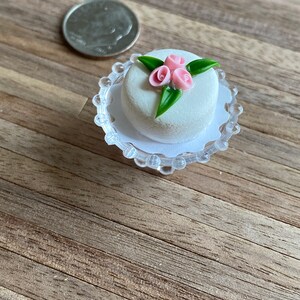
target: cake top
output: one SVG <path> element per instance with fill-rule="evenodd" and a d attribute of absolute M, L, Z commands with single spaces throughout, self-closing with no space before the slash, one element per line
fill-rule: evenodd
<path fill-rule="evenodd" d="M 188 90 L 183 91 L 181 96 L 178 101 L 162 114 L 155 119 L 161 100 L 162 90 L 162 86 L 154 87 L 150 84 L 149 79 L 151 73 L 147 67 L 138 60 L 130 68 L 125 77 L 123 84 L 123 98 L 127 99 L 126 104 L 127 110 L 137 112 L 134 114 L 145 122 L 149 120 L 151 124 L 150 128 L 159 124 L 166 127 L 172 127 L 175 123 L 177 127 L 183 126 L 193 126 L 194 123 L 204 122 L 204 116 L 209 115 L 214 110 L 216 103 L 219 90 L 219 82 L 217 72 L 212 68 L 207 71 L 192 77 L 193 81 L 193 86 Z M 175 49 L 161 49 L 152 51 L 144 55 L 158 58 L 163 61 L 172 54 L 185 58 L 186 65 L 187 64 L 202 57 L 187 51 Z"/>
<path fill-rule="evenodd" d="M 150 73 L 149 80 L 150 85 L 155 88 L 162 87 L 160 99 L 160 102 L 157 109 L 155 118 L 157 118 L 163 114 L 175 104 L 182 96 L 184 91 L 192 89 L 194 84 L 193 77 L 194 76 L 201 74 L 209 70 L 215 66 L 221 66 L 217 61 L 211 59 L 198 57 L 187 62 L 185 57 L 177 54 L 188 53 L 180 50 L 175 50 L 164 58 L 164 60 L 161 59 L 161 52 L 165 51 L 163 49 L 158 51 L 157 56 L 153 56 L 147 55 L 138 57 L 138 60 L 147 68 Z M 168 53 L 173 50 L 167 49 Z"/>

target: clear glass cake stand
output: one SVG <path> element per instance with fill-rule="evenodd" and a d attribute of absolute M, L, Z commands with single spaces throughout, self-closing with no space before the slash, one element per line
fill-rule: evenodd
<path fill-rule="evenodd" d="M 225 78 L 225 72 L 220 69 L 215 70 L 218 74 L 220 86 L 224 89 L 228 89 L 229 96 L 224 105 L 224 115 L 226 112 L 226 121 L 217 127 L 218 137 L 204 144 L 199 143 L 199 147 L 193 147 L 190 152 L 188 148 L 184 152 L 171 156 L 153 151 L 144 151 L 141 146 L 137 146 L 133 138 L 127 135 L 126 142 L 116 126 L 115 118 L 110 113 L 109 108 L 112 102 L 121 99 L 114 99 L 112 89 L 116 86 L 121 86 L 126 73 L 132 64 L 136 62 L 137 58 L 140 54 L 133 54 L 128 61 L 124 63 L 118 62 L 112 66 L 112 72 L 106 77 L 100 78 L 99 82 L 100 92 L 94 96 L 92 102 L 97 109 L 97 113 L 94 119 L 95 124 L 103 129 L 105 136 L 105 142 L 109 145 L 114 145 L 118 147 L 126 158 L 131 159 L 140 167 L 148 167 L 156 170 L 165 175 L 171 174 L 176 170 L 183 170 L 188 164 L 195 163 L 206 163 L 210 160 L 211 156 L 219 151 L 225 151 L 228 147 L 228 142 L 231 137 L 240 132 L 240 127 L 238 123 L 238 117 L 243 111 L 243 107 L 237 102 L 236 98 L 238 90 L 235 86 L 231 87 Z"/>

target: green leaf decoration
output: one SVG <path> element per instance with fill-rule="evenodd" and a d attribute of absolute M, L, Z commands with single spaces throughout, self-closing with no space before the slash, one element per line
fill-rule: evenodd
<path fill-rule="evenodd" d="M 181 89 L 174 89 L 169 86 L 163 86 L 160 101 L 160 103 L 157 110 L 156 117 L 156 118 L 160 116 L 167 111 L 170 107 L 174 105 L 182 95 L 182 93 L 183 93 Z"/>
<path fill-rule="evenodd" d="M 213 67 L 217 66 L 221 66 L 220 65 L 217 61 L 211 59 L 205 58 L 203 59 L 198 59 L 193 61 L 186 65 L 186 68 L 192 76 L 194 76 L 202 73 L 208 70 Z"/>
<path fill-rule="evenodd" d="M 164 63 L 163 61 L 157 58 L 149 56 L 140 56 L 139 55 L 138 60 L 144 64 L 147 69 L 151 72 L 155 69 L 163 65 Z"/>

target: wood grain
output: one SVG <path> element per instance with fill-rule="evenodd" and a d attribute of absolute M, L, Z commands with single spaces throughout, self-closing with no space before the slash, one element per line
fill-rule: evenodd
<path fill-rule="evenodd" d="M 0 279 L 2 284 L 15 291 L 13 292 L 6 289 L 1 291 L 1 287 L 0 290 L 0 300 L 1 298 L 1 292 L 5 300 L 16 299 L 20 300 L 35 299 L 67 299 L 75 296 L 78 299 L 86 299 L 84 300 L 99 299 L 118 300 L 123 298 L 91 284 L 89 284 L 67 274 L 45 266 L 16 253 L 0 248 L 0 264 L 1 268 Z M 44 289 L 46 285 L 48 288 Z"/>
<path fill-rule="evenodd" d="M 79 113 L 86 101 L 85 97 L 81 96 L 64 89 L 33 78 L 14 71 L 6 68 L 0 67 L 0 89 L 5 92 L 14 95 L 27 99 L 36 103 L 42 104 L 47 107 L 53 109 L 59 109 L 62 111 L 68 112 L 75 115 Z"/>
<path fill-rule="evenodd" d="M 214 56 L 220 60 L 225 69 L 231 74 L 237 74 L 239 80 L 237 82 L 243 94 L 241 96 L 249 101 L 276 111 L 284 112 L 299 118 L 299 102 L 296 100 L 299 95 L 299 87 L 297 84 L 297 75 L 289 70 L 284 70 L 279 67 L 258 62 L 241 55 L 239 53 L 235 54 L 229 51 L 221 50 L 217 47 L 203 43 L 200 41 L 191 41 L 184 36 L 175 35 L 161 29 L 158 31 L 144 25 L 143 29 L 144 33 L 132 51 L 141 52 L 149 51 L 154 48 L 163 47 L 171 47 L 175 48 L 179 45 L 183 48 L 188 45 L 187 50 L 198 52 L 200 47 L 203 56 Z M 29 29 L 25 34 L 22 26 L 21 33 L 18 27 L 9 28 L 10 23 L 2 22 L 4 27 L 8 30 L 2 41 L 13 44 L 18 43 L 18 47 L 24 47 L 29 51 L 37 51 L 51 59 L 58 60 L 63 64 L 74 65 L 78 68 L 79 67 L 74 56 L 73 62 L 68 62 L 65 56 L 61 57 L 55 53 L 50 53 L 48 40 L 45 41 L 45 35 L 41 33 L 37 36 L 34 36 L 35 44 L 28 43 L 27 37 L 30 33 Z M 80 67 L 92 72 L 96 75 L 104 75 L 103 66 L 107 71 L 112 64 L 114 60 L 108 60 L 104 61 L 100 64 L 96 62 L 91 65 L 91 61 L 86 59 L 81 58 L 83 62 Z M 18 38 L 11 38 L 11 32 L 17 32 Z M 34 10 L 34 5 L 31 10 L 27 13 L 31 15 Z M 128 55 L 124 54 L 120 58 L 125 59 Z M 62 5 L 61 10 L 66 9 L 66 5 Z M 57 27 L 60 21 L 57 17 Z M 234 58 L 235 64 L 230 63 Z M 45 16 L 50 12 L 45 11 Z M 264 73 L 260 72 L 264 68 Z M 281 101 L 284 96 L 285 101 Z M 21 22 L 22 18 L 17 20 Z"/>
<path fill-rule="evenodd" d="M 300 227 L 299 218 L 299 204 L 298 199 L 273 190 L 271 191 L 267 188 L 226 173 L 220 174 L 220 171 L 205 166 L 197 165 L 195 168 L 189 167 L 190 172 L 185 172 L 176 173 L 170 179 L 194 189 L 227 201 L 250 210 L 258 212 L 276 219 L 282 220 L 287 223 Z M 34 131 L 45 134 L 54 138 L 77 146 L 106 157 L 132 165 L 130 161 L 124 160 L 122 155 L 114 148 L 111 149 L 103 143 L 99 141 L 102 136 L 98 129 L 93 125 L 44 108 L 33 104 L 26 104 L 27 109 L 26 114 L 20 112 L 25 105 L 20 99 L 3 95 L 2 99 L 6 99 L 0 109 L 4 112 L 3 117 L 11 121 L 24 127 L 28 127 Z M 123 177 L 118 177 L 113 186 L 118 186 L 118 180 Z M 127 181 L 125 186 L 129 184 L 128 189 L 133 185 Z M 149 192 L 155 195 L 155 188 Z M 117 168 L 112 171 L 117 172 L 120 168 Z M 142 185 L 143 180 L 138 182 Z"/>
<path fill-rule="evenodd" d="M 0 243 L 9 249 L 13 248 L 17 253 L 21 253 L 29 258 L 33 258 L 55 269 L 62 270 L 66 273 L 72 276 L 77 277 L 94 285 L 110 290 L 125 297 L 133 298 L 154 299 L 172 299 L 177 296 L 181 299 L 211 299 L 211 297 L 200 293 L 194 290 L 163 278 L 143 268 L 134 265 L 122 259 L 117 258 L 96 249 L 89 247 L 46 230 L 4 214 L 0 214 L 4 221 L 8 222 L 10 226 L 4 226 L 3 231 L 3 237 Z M 51 247 L 52 251 L 46 255 L 47 249 Z"/>
<path fill-rule="evenodd" d="M 208 282 L 202 282 L 201 284 L 203 289 L 207 289 L 211 292 L 216 294 L 216 296 L 221 293 L 220 288 L 220 284 L 223 286 L 224 290 L 228 296 L 243 297 L 243 293 L 245 293 L 245 291 L 254 297 L 258 297 L 257 291 L 250 291 L 254 288 L 248 283 L 249 279 L 255 285 L 255 289 L 262 290 L 258 293 L 264 294 L 266 298 L 270 290 L 269 289 L 278 291 L 272 295 L 272 296 L 276 297 L 276 293 L 281 294 L 285 296 L 295 298 L 290 294 L 289 290 L 284 289 L 283 287 L 277 286 L 271 283 L 263 282 L 261 280 L 254 278 L 250 275 L 246 273 L 242 273 L 231 269 L 225 266 L 222 266 L 223 271 L 220 275 L 214 274 L 215 264 L 219 264 L 212 261 L 211 260 L 207 266 L 207 259 L 197 258 L 203 260 L 198 263 L 192 259 L 194 268 L 201 268 L 199 271 L 204 268 L 204 269 L 209 268 L 210 272 L 214 272 L 207 278 Z M 55 241 L 57 244 L 57 238 L 52 242 L 51 237 L 43 231 L 43 245 L 38 241 L 28 248 L 28 246 L 25 240 L 22 249 L 23 254 L 25 250 L 25 255 L 33 255 L 29 253 L 32 253 L 34 251 L 43 252 L 43 249 L 39 249 L 43 246 L 46 238 L 50 244 L 51 242 L 52 248 L 57 247 L 52 244 Z M 14 241 L 10 238 L 10 234 L 5 227 L 2 232 L 6 232 L 4 238 L 4 242 L 9 238 L 10 244 L 14 245 Z M 32 241 L 36 239 L 32 234 L 36 234 L 38 230 L 40 232 L 41 229 L 34 229 L 35 227 L 31 229 L 34 232 L 31 234 L 27 233 L 26 234 Z M 23 230 L 18 230 L 14 227 L 10 229 L 16 231 L 22 235 Z M 34 254 L 38 259 L 42 259 L 42 254 Z M 243 285 L 243 291 L 237 291 L 239 285 Z M 46 258 L 48 261 L 54 256 L 56 256 L 55 251 L 51 256 Z M 97 282 L 104 280 L 109 280 L 109 278 L 103 279 L 105 278 L 100 277 Z M 168 253 L 167 249 L 164 249 L 163 254 L 164 255 Z M 116 276 L 123 276 L 118 273 L 112 272 Z M 118 264 L 118 259 L 114 258 L 115 264 Z M 19 237 L 20 241 L 25 239 L 20 236 Z M 90 269 L 86 269 L 87 273 L 92 271 Z M 88 259 L 92 259 L 88 254 L 87 256 Z M 294 295 L 298 297 L 298 291 Z M 111 266 L 112 271 L 115 266 Z M 23 228 L 24 224 L 19 225 Z M 232 282 L 228 285 L 227 281 Z M 172 251 L 172 256 L 174 255 L 174 251 Z M 186 256 L 182 255 L 180 256 L 183 258 Z M 157 257 L 157 261 L 164 262 L 160 261 Z M 191 253 L 187 256 L 190 257 Z M 26 251 L 24 247 L 27 247 Z M 81 255 L 79 252 L 77 255 Z M 143 275 L 147 277 L 147 274 Z M 188 294 L 187 297 L 191 297 Z M 95 273 L 97 270 L 97 266 L 96 268 Z M 13 222 L 11 220 L 10 224 Z M 68 251 L 70 254 L 70 249 Z M 101 261 L 104 259 L 102 257 Z M 153 287 L 154 289 L 157 287 Z M 137 293 L 140 291 L 136 291 Z"/>
<path fill-rule="evenodd" d="M 299 68 L 299 59 L 300 55 L 297 52 L 271 45 L 267 43 L 259 42 L 255 39 L 253 39 L 221 29 L 201 23 L 190 20 L 174 14 L 144 5 L 134 3 L 128 0 L 124 2 L 137 12 L 141 22 L 157 30 L 161 29 L 188 38 L 193 41 L 198 41 L 205 40 L 207 46 L 219 48 L 229 51 L 235 54 L 237 53 L 252 59 L 269 63 L 280 67 L 298 72 L 297 65 Z M 282 61 L 282 57 L 287 56 L 291 58 L 291 62 Z"/>
<path fill-rule="evenodd" d="M 23 165 L 19 163 L 21 156 L 13 154 L 9 152 L 1 151 L 2 157 L 11 156 L 16 163 L 19 173 L 13 172 L 15 177 L 10 177 L 7 171 L 3 174 L 4 178 L 35 190 L 47 195 L 61 199 L 70 204 L 77 206 L 113 220 L 117 222 L 159 238 L 170 243 L 174 243 L 180 247 L 202 255 L 205 253 L 213 260 L 222 263 L 223 268 L 231 259 L 237 264 L 233 267 L 246 271 L 255 269 L 262 277 L 267 276 L 268 280 L 280 281 L 282 277 L 282 271 L 278 272 L 271 271 L 288 258 L 281 259 L 278 256 L 278 264 L 271 263 L 267 273 L 262 269 L 261 262 L 255 260 L 254 252 L 261 253 L 264 249 L 259 249 L 253 244 L 245 242 L 241 243 L 232 236 L 220 231 L 191 220 L 151 204 L 144 204 L 139 200 L 113 190 L 109 194 L 109 189 L 101 185 L 96 185 L 79 177 L 58 170 L 22 157 Z M 293 260 L 294 262 L 289 268 L 292 273 L 286 277 L 291 279 L 291 286 L 298 285 L 298 274 L 297 262 Z M 29 169 L 40 175 L 40 183 L 35 182 L 30 174 Z M 164 220 L 168 219 L 172 225 L 166 226 Z M 210 237 L 210 243 L 203 244 L 203 239 L 206 240 Z M 169 236 L 177 236 L 176 241 L 170 240 Z M 249 255 L 246 260 L 250 263 L 245 263 L 244 258 L 247 252 Z M 55 190 L 52 185 L 53 180 L 57 181 Z M 78 191 L 69 189 L 74 185 L 76 186 Z M 143 216 L 140 222 L 139 215 Z M 275 252 L 271 257 L 276 257 Z M 87 203 L 85 199 L 90 199 Z M 243 256 L 239 258 L 241 252 Z M 263 260 L 265 265 L 267 260 Z M 248 250 L 252 247 L 252 251 Z"/>
<path fill-rule="evenodd" d="M 78 70 L 74 73 L 74 69 L 42 58 L 38 58 L 31 54 L 0 43 L 0 50 L 2 54 L 0 60 L 0 66 L 7 69 L 20 72 L 21 73 L 32 78 L 48 83 L 52 85 L 84 97 L 91 93 L 97 84 L 98 80 L 98 77 L 87 74 Z M 86 102 L 86 98 L 84 98 L 84 103 Z M 64 77 L 64 81 L 60 79 Z M 82 78 L 86 78 L 83 82 Z M 79 112 L 82 108 L 81 106 Z"/>
<path fill-rule="evenodd" d="M 30 298 L 24 296 L 7 289 L 3 287 L 0 287 L 0 299 L 3 300 L 30 300 Z"/>
<path fill-rule="evenodd" d="M 161 299 L 246 300 L 250 299 L 295 300 L 300 298 L 300 119 L 300 41 L 298 32 L 300 5 L 298 1 L 268 0 L 188 1 L 124 0 L 138 15 L 142 29 L 141 37 L 132 49 L 116 58 L 93 60 L 80 56 L 66 45 L 61 34 L 61 20 L 68 9 L 79 1 L 29 0 L 20 5 L 18 0 L 0 1 L 0 289 L 0 299 L 10 300 L 53 299 L 99 299 L 108 300 L 131 299 Z M 166 178 L 148 169 L 139 169 L 116 148 L 105 144 L 101 130 L 92 123 L 96 112 L 90 100 L 98 90 L 98 78 L 109 74 L 113 62 L 126 60 L 132 52 L 144 53 L 155 48 L 180 48 L 219 60 L 231 84 L 239 86 L 238 100 L 246 110 L 240 119 L 241 133 L 232 139 L 228 151 L 217 154 L 208 164 L 194 164 Z"/>
<path fill-rule="evenodd" d="M 82 127 L 82 131 L 81 139 L 78 140 L 78 136 L 79 132 L 76 132 L 76 128 L 69 127 L 67 123 L 63 123 L 58 121 L 63 118 L 58 117 L 54 127 L 51 123 L 47 123 L 47 129 L 50 133 L 50 127 L 53 136 L 59 139 L 66 139 L 67 141 L 79 146 L 84 147 L 89 150 L 99 153 L 110 158 L 117 159 L 121 157 L 120 152 L 115 155 L 108 150 L 109 148 L 104 145 L 98 146 L 99 141 L 97 139 L 97 130 L 95 130 L 95 137 L 86 137 L 84 132 L 88 132 L 84 127 L 84 122 L 81 127 Z M 98 161 L 96 160 L 99 158 L 95 155 L 89 154 L 85 152 L 87 154 L 80 154 L 81 151 L 77 148 L 72 147 L 62 144 L 56 143 L 51 147 L 58 150 L 56 156 L 61 158 L 63 154 L 64 160 L 59 164 L 64 164 L 70 171 L 70 166 L 76 166 L 71 170 L 77 169 L 82 174 L 82 165 L 81 162 L 88 161 L 90 167 L 86 166 L 83 166 L 85 169 L 87 174 L 91 173 L 92 168 L 94 168 L 95 164 L 94 160 Z M 259 201 L 263 201 L 261 199 L 266 199 L 269 203 L 276 203 L 275 199 L 279 200 L 278 204 L 283 215 L 286 215 L 286 212 L 282 208 L 281 200 L 284 196 L 287 202 L 289 198 L 292 202 L 288 202 L 287 209 L 293 203 L 293 212 L 289 209 L 289 214 L 290 218 L 294 213 L 296 221 L 298 218 L 298 213 L 299 206 L 297 203 L 297 199 L 292 200 L 292 198 L 282 194 L 273 192 L 270 198 L 268 189 L 262 189 L 264 187 L 249 183 L 250 187 L 242 196 L 249 200 L 252 196 L 252 202 L 255 198 L 260 198 L 256 196 L 254 195 L 261 191 L 261 198 Z M 120 186 L 120 189 L 124 187 L 121 184 L 126 185 L 128 190 L 137 190 L 134 186 L 136 184 L 143 184 L 144 179 L 139 180 L 140 176 L 136 176 L 136 178 L 132 185 L 129 180 L 124 181 L 123 174 L 127 173 L 127 167 L 120 169 L 121 165 L 116 163 L 114 169 L 111 162 L 106 160 L 102 157 L 98 164 L 106 167 L 102 170 L 96 170 L 93 175 L 96 178 L 101 178 L 101 173 L 105 174 L 107 172 L 113 175 L 113 178 L 117 177 L 115 181 L 112 186 Z M 240 193 L 227 193 L 228 189 L 225 190 L 225 194 L 220 188 L 217 189 L 214 181 L 209 181 L 202 177 L 199 182 L 204 182 L 203 187 L 201 184 L 201 188 L 209 188 L 212 186 L 216 193 L 218 193 L 217 196 L 234 198 L 233 194 L 234 195 L 239 197 Z M 230 176 L 223 172 L 221 177 L 218 170 L 217 175 L 218 180 L 222 180 L 223 188 L 224 190 L 225 186 L 225 180 L 228 184 L 228 188 L 234 189 L 234 185 L 237 183 L 238 190 L 242 186 L 241 181 L 237 181 L 236 177 Z M 42 152 L 47 152 L 49 145 L 47 145 L 45 150 L 39 149 L 33 153 L 36 155 L 43 156 Z M 43 132 L 41 122 L 37 122 L 33 129 L 38 131 Z M 76 161 L 71 161 L 69 165 L 67 161 L 71 159 L 70 153 L 72 153 L 75 151 L 77 152 L 73 156 Z M 65 126 L 68 130 L 64 135 L 60 129 L 60 128 Z M 190 180 L 189 184 L 194 183 L 199 185 L 198 181 L 199 180 L 192 181 Z M 193 172 L 192 178 L 198 179 L 197 178 L 198 175 Z M 22 144 L 30 148 L 30 140 L 27 146 L 26 145 L 26 141 Z M 27 150 L 24 147 L 17 151 L 23 151 L 22 153 Z M 196 170 L 203 173 L 203 168 L 201 171 L 197 165 Z M 45 139 L 49 142 L 56 142 L 52 139 Z M 42 116 L 48 113 L 43 114 L 39 111 L 38 115 Z M 47 158 L 47 154 L 42 159 L 49 161 Z M 17 144 L 19 143 L 12 139 L 12 143 Z M 52 113 L 52 119 L 56 120 L 54 117 L 54 113 Z M 80 169 L 78 169 L 78 161 L 80 164 Z M 155 189 L 153 189 L 153 193 L 151 190 L 151 194 L 155 193 Z M 246 196 L 250 193 L 251 197 L 249 198 Z M 53 151 L 51 155 L 55 155 L 55 151 Z M 276 204 L 274 208 L 272 205 L 272 210 L 275 210 Z M 3 136 L 3 139 L 7 139 L 8 137 Z M 24 122 L 22 126 L 27 126 Z M 60 127 L 55 127 L 59 123 Z M 143 195 L 148 192 L 143 191 Z M 78 157 L 81 157 L 81 160 L 78 160 Z M 59 151 L 59 144 L 60 146 L 61 151 Z M 30 122 L 32 126 L 34 122 Z M 65 122 L 68 119 L 64 118 Z M 180 174 L 185 174 L 186 171 Z M 211 176 L 206 171 L 207 175 Z M 278 216 L 278 209 L 276 209 L 277 213 Z M 101 180 L 102 183 L 106 181 Z M 190 169 L 193 170 L 191 165 Z M 140 191 L 138 195 L 141 195 Z M 33 156 L 36 158 L 38 156 Z M 106 163 L 103 165 L 104 161 Z M 72 122 L 72 119 L 69 120 Z M 255 190 L 255 193 L 252 192 Z M 24 120 L 27 124 L 26 120 Z M 16 129 L 19 127 L 15 127 Z M 89 131 L 91 133 L 93 131 Z M 20 145 L 16 145 L 19 147 Z M 204 170 L 208 168 L 204 168 Z M 120 174 L 120 176 L 116 175 Z M 28 133 L 29 138 L 29 132 Z M 249 203 L 248 206 L 249 209 Z"/>
<path fill-rule="evenodd" d="M 167 2 L 152 0 L 146 0 L 144 3 L 153 5 L 154 7 L 169 11 L 197 21 L 203 23 L 225 29 L 229 31 L 255 38 L 275 45 L 294 50 L 299 50 L 299 35 L 297 35 L 297 31 L 300 25 L 298 16 L 300 11 L 299 6 L 289 1 L 288 6 L 286 2 L 281 0 L 277 1 L 272 0 L 266 1 L 238 1 L 225 1 L 186 1 L 183 3 L 173 0 Z M 286 22 L 286 15 L 288 15 L 290 22 Z M 272 8 L 272 12 L 270 15 L 270 5 Z"/>

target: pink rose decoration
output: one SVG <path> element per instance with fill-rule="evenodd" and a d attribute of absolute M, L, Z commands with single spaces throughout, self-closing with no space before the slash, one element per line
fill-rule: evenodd
<path fill-rule="evenodd" d="M 151 74 L 150 73 L 149 81 L 152 86 L 156 87 L 166 85 L 170 82 L 171 78 L 171 72 L 169 68 L 167 66 L 163 65 L 153 70 Z"/>
<path fill-rule="evenodd" d="M 185 59 L 182 57 L 172 54 L 166 58 L 166 59 L 164 64 L 172 71 L 178 68 L 184 68 L 185 66 Z"/>
<path fill-rule="evenodd" d="M 184 68 L 178 68 L 173 72 L 172 76 L 172 80 L 175 87 L 175 88 L 185 90 L 187 90 L 191 88 L 193 84 L 193 81 L 190 73 Z"/>

